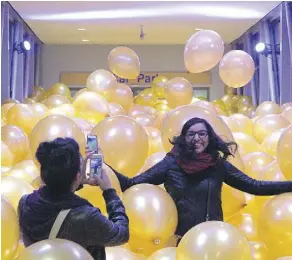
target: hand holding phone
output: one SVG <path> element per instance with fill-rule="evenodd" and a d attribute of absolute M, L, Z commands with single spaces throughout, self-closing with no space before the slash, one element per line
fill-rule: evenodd
<path fill-rule="evenodd" d="M 102 154 L 98 153 L 99 149 L 98 148 L 98 143 L 97 136 L 95 135 L 88 135 L 87 138 L 87 146 L 89 151 L 93 153 L 90 158 L 90 174 L 101 175 L 101 172 L 103 164 L 103 158 Z"/>

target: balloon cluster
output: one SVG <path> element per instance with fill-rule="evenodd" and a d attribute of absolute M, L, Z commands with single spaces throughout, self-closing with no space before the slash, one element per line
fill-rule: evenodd
<path fill-rule="evenodd" d="M 14 259 L 17 255 L 21 259 L 92 259 L 85 250 L 72 242 L 61 240 L 43 241 L 25 249 L 19 238 L 19 230 L 16 211 L 20 197 L 42 186 L 38 161 L 33 157 L 40 142 L 58 137 L 73 137 L 79 144 L 83 155 L 87 133 L 96 134 L 106 162 L 118 171 L 130 177 L 134 177 L 161 161 L 172 146 L 168 140 L 179 134 L 184 123 L 194 116 L 206 119 L 221 137 L 238 142 L 239 150 L 229 162 L 253 178 L 261 180 L 292 180 L 292 162 L 291 158 L 292 144 L 292 102 L 281 106 L 269 101 L 254 107 L 251 97 L 234 95 L 233 89 L 245 85 L 253 76 L 254 64 L 249 55 L 241 51 L 232 51 L 223 56 L 225 46 L 220 36 L 212 31 L 201 31 L 192 36 L 186 44 L 184 55 L 186 68 L 192 73 L 199 73 L 210 69 L 219 63 L 219 71 L 221 77 L 228 87 L 226 96 L 211 102 L 193 97 L 193 88 L 188 80 L 178 77 L 171 79 L 161 76 L 156 77 L 150 86 L 134 97 L 132 90 L 128 85 L 117 82 L 116 76 L 129 79 L 137 77 L 140 71 L 139 58 L 133 50 L 125 47 L 117 47 L 109 53 L 109 67 L 111 71 L 100 69 L 93 72 L 88 77 L 85 88 L 81 89 L 72 97 L 69 88 L 60 82 L 46 90 L 40 87 L 35 87 L 33 94 L 22 102 L 10 99 L 4 102 L 1 113 L 1 207 L 2 239 L 2 258 L 7 260 Z M 222 192 L 223 209 L 226 223 L 220 222 L 206 222 L 195 227 L 186 234 L 177 249 L 174 234 L 178 220 L 177 210 L 173 201 L 163 187 L 143 184 L 132 187 L 123 193 L 117 178 L 111 169 L 107 168 L 107 172 L 115 189 L 124 202 L 130 221 L 130 240 L 126 246 L 106 249 L 108 259 L 141 259 L 159 260 L 202 259 L 271 259 L 291 255 L 292 233 L 292 193 L 272 197 L 258 197 L 249 195 L 225 185 Z M 77 194 L 87 199 L 106 214 L 106 208 L 100 190 L 95 187 L 86 186 Z"/>

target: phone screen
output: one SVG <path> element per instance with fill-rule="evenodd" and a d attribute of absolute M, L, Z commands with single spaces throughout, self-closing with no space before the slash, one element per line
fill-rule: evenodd
<path fill-rule="evenodd" d="M 87 143 L 88 149 L 92 152 L 97 152 L 98 150 L 98 145 L 97 136 L 95 135 L 88 135 L 87 138 Z"/>
<path fill-rule="evenodd" d="M 94 156 L 94 157 L 90 159 L 90 173 L 93 174 L 100 174 L 102 168 L 103 162 L 102 156 L 100 155 L 96 156 Z"/>

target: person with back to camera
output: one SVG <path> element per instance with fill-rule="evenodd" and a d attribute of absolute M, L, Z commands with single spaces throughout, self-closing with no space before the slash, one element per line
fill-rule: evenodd
<path fill-rule="evenodd" d="M 226 160 L 228 157 L 233 155 L 237 148 L 237 144 L 233 142 L 225 142 L 216 134 L 211 126 L 206 120 L 199 118 L 192 118 L 184 124 L 180 135 L 174 138 L 171 142 L 174 146 L 170 153 L 160 162 L 145 172 L 133 178 L 128 178 L 113 169 L 119 180 L 123 191 L 134 185 L 144 183 L 159 185 L 164 184 L 166 190 L 175 202 L 178 212 L 178 224 L 175 236 L 179 239 L 190 229 L 200 223 L 207 221 L 223 221 L 223 215 L 221 203 L 221 192 L 223 182 L 232 187 L 251 194 L 267 196 L 279 194 L 292 191 L 292 181 L 281 182 L 261 181 L 253 179 L 243 173 Z"/>
<path fill-rule="evenodd" d="M 23 238 L 24 245 L 27 247 L 36 242 L 50 238 L 57 238 L 70 240 L 77 243 L 82 246 L 92 255 L 95 260 L 106 260 L 105 247 L 116 246 L 126 243 L 129 238 L 129 222 L 122 202 L 112 187 L 109 179 L 104 169 L 100 176 L 91 176 L 86 179 L 86 163 L 91 155 L 87 155 L 84 161 L 79 152 L 79 147 L 76 141 L 70 138 L 58 138 L 53 141 L 41 143 L 37 150 L 36 155 L 41 167 L 41 177 L 45 185 L 31 194 L 23 196 L 20 200 L 18 210 L 20 227 Z M 94 207 L 86 200 L 74 194 L 75 191 L 82 188 L 82 184 L 97 185 L 103 190 L 103 194 L 106 204 L 109 218 L 107 218 L 101 213 L 99 209 Z"/>

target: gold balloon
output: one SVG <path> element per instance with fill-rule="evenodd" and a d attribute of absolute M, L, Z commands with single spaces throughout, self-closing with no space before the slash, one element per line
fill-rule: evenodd
<path fill-rule="evenodd" d="M 232 100 L 236 97 L 239 97 L 234 95 L 234 94 L 228 94 L 224 95 L 221 99 L 224 103 L 227 108 L 231 108 L 233 104 L 234 101 Z"/>
<path fill-rule="evenodd" d="M 145 250 L 144 255 L 149 254 L 148 242 L 153 248 L 157 247 L 158 248 L 165 244 L 174 233 L 176 229 L 178 220 L 177 211 L 176 207 L 170 195 L 162 189 L 156 186 L 148 184 L 140 184 L 132 187 L 124 192 L 123 196 L 123 200 L 130 223 L 129 227 L 130 231 L 130 239 L 128 243 L 133 250 L 137 250 L 141 248 Z"/>
<path fill-rule="evenodd" d="M 262 210 L 260 214 L 259 221 L 259 237 L 265 244 L 270 251 L 270 254 L 275 258 L 288 255 L 291 255 L 292 235 L 292 193 L 285 193 L 277 196 L 268 201 Z"/>
<path fill-rule="evenodd" d="M 34 89 L 33 93 L 32 94 L 32 99 L 33 99 L 37 102 L 39 102 L 45 99 L 46 94 L 44 89 L 41 87 L 40 86 L 36 86 Z"/>
<path fill-rule="evenodd" d="M 32 104 L 36 103 L 36 101 L 30 98 L 25 98 L 22 103 L 27 104 Z"/>
<path fill-rule="evenodd" d="M 256 107 L 252 106 L 253 107 L 248 108 L 247 115 L 250 119 L 254 118 L 256 115 Z"/>
<path fill-rule="evenodd" d="M 123 106 L 123 107 L 126 111 L 132 106 L 134 101 L 133 98 L 133 92 L 131 88 L 127 85 L 122 83 L 119 83 L 115 85 L 115 87 L 109 93 L 108 98 L 107 98 L 109 102 L 112 102 L 117 103 Z"/>
<path fill-rule="evenodd" d="M 103 214 L 107 214 L 107 211 L 105 202 L 102 194 L 104 193 L 102 191 L 99 187 L 95 186 L 85 185 L 83 188 L 76 192 L 77 195 L 87 200 L 94 206 L 100 209 Z M 104 165 L 106 171 L 112 185 L 112 186 L 116 191 L 120 197 L 122 193 L 119 181 L 114 172 L 106 165 Z"/>
<path fill-rule="evenodd" d="M 250 112 L 251 113 L 254 113 L 255 116 L 256 107 L 251 105 L 241 105 L 240 107 L 239 105 L 238 112 L 240 114 L 244 114 L 242 115 L 248 116 Z"/>
<path fill-rule="evenodd" d="M 23 195 L 29 194 L 33 192 L 33 190 L 32 186 L 23 180 L 14 177 L 8 176 L 5 177 L 1 179 L 1 188 L 0 190 L 2 195 L 6 197 L 8 201 L 12 204 L 13 208 L 17 211 L 19 201 Z"/>
<path fill-rule="evenodd" d="M 139 171 L 148 155 L 149 150 L 148 137 L 142 126 L 133 119 L 126 116 L 115 116 L 117 117 L 107 118 L 101 122 L 92 130 L 92 134 L 96 134 L 98 137 L 100 147 L 104 155 L 104 160 L 116 170 L 132 178 Z"/>
<path fill-rule="evenodd" d="M 10 151 L 13 155 L 14 158 L 13 163 L 17 163 L 25 159 L 29 150 L 29 142 L 27 136 L 22 129 L 16 126 L 12 125 L 5 125 L 1 130 L 1 140 L 9 147 Z"/>
<path fill-rule="evenodd" d="M 188 71 L 192 73 L 199 73 L 207 71 L 211 69 L 218 64 L 222 57 L 224 53 L 224 43 L 221 37 L 217 32 L 210 30 L 203 30 L 197 32 L 190 37 L 187 42 L 184 49 L 184 60 L 185 66 Z"/>
<path fill-rule="evenodd" d="M 164 92 L 166 87 L 167 81 L 168 83 L 168 78 L 167 78 L 163 76 L 159 76 L 155 77 L 151 84 L 151 86 L 156 97 L 161 99 L 166 97 Z"/>
<path fill-rule="evenodd" d="M 9 103 L 19 104 L 20 102 L 18 100 L 11 98 L 6 99 L 3 103 L 2 101 L 2 105 Z"/>
<path fill-rule="evenodd" d="M 268 181 L 286 181 L 286 179 L 281 171 L 281 170 L 277 161 L 273 161 L 273 162 L 265 166 L 261 172 L 260 177 L 261 180 Z"/>
<path fill-rule="evenodd" d="M 261 117 L 255 121 L 254 125 L 253 126 L 253 135 L 258 142 L 258 143 L 262 143 L 264 139 L 274 132 L 283 128 L 289 127 L 290 123 L 287 119 L 286 120 L 283 116 L 274 114 L 275 115 L 268 115 Z"/>
<path fill-rule="evenodd" d="M 215 221 L 210 221 L 198 225 L 191 229 L 182 239 L 177 249 L 176 260 L 199 260 L 203 259 L 222 260 L 251 260 L 251 253 L 250 246 L 247 239 L 238 231 L 231 225 L 223 222 Z"/>
<path fill-rule="evenodd" d="M 266 153 L 274 157 L 276 157 L 278 144 L 280 138 L 284 130 L 283 128 L 272 133 L 264 139 L 260 147 L 260 149 L 261 151 Z"/>
<path fill-rule="evenodd" d="M 41 187 L 45 185 L 44 184 L 40 176 L 36 177 L 31 183 L 31 187 L 32 185 L 33 189 L 37 190 Z"/>
<path fill-rule="evenodd" d="M 249 96 L 239 96 L 238 100 L 236 106 L 237 104 L 238 109 L 239 109 L 244 106 L 251 106 L 253 105 L 252 98 Z M 236 105 L 234 104 L 233 104 L 234 106 Z"/>
<path fill-rule="evenodd" d="M 2 140 L 1 143 L 1 166 L 11 167 L 13 165 L 14 157 L 9 148 L 8 145 L 6 145 Z"/>
<path fill-rule="evenodd" d="M 29 105 L 23 104 L 16 104 L 8 110 L 7 116 L 7 120 L 8 124 L 17 126 L 23 129 L 26 134 L 29 135 L 36 124 L 37 122 L 37 118 L 34 114 Z"/>
<path fill-rule="evenodd" d="M 136 52 L 131 49 L 127 47 L 121 46 L 122 47 L 117 47 L 115 48 L 109 53 L 108 60 L 110 70 L 116 75 L 122 78 L 127 79 L 135 79 L 139 76 L 140 72 L 140 63 L 139 58 L 136 53 Z"/>
<path fill-rule="evenodd" d="M 251 119 L 252 123 L 254 124 L 260 117 L 259 116 L 255 116 L 255 117 Z"/>
<path fill-rule="evenodd" d="M 76 98 L 77 97 L 81 94 L 87 92 L 88 91 L 87 88 L 83 88 L 77 91 L 72 99 L 74 101 Z"/>
<path fill-rule="evenodd" d="M 77 125 L 72 120 L 67 117 L 60 115 L 51 115 L 41 120 L 36 126 L 33 130 L 30 137 L 30 149 L 33 155 L 35 154 L 40 143 L 46 141 L 51 141 L 59 137 L 70 137 L 76 140 L 79 145 L 80 150 L 82 154 L 85 154 L 85 138 L 83 133 Z"/>
<path fill-rule="evenodd" d="M 149 151 L 149 155 L 151 155 L 158 152 L 164 152 L 164 148 L 162 143 L 161 132 L 161 131 L 153 127 L 145 127 L 145 130 L 148 136 L 149 140 L 149 146 L 150 144 Z"/>
<path fill-rule="evenodd" d="M 30 107 L 34 114 L 37 118 L 37 122 L 38 121 L 45 117 L 47 113 L 49 110 L 44 104 L 40 103 L 33 103 L 35 104 L 31 104 Z"/>
<path fill-rule="evenodd" d="M 256 116 L 264 116 L 272 114 L 278 114 L 282 111 L 281 110 L 279 105 L 271 101 L 265 101 L 258 106 L 256 110 Z"/>
<path fill-rule="evenodd" d="M 71 104 L 63 104 L 56 107 L 52 108 L 48 111 L 46 115 L 61 115 L 66 116 L 71 118 L 75 116 L 76 112 L 74 106 Z"/>
<path fill-rule="evenodd" d="M 101 69 L 95 71 L 91 73 L 87 79 L 86 85 L 88 91 L 92 91 L 97 93 L 107 98 L 108 98 L 109 92 L 110 91 L 114 89 L 117 83 L 116 77 L 110 72 L 106 70 Z M 78 95 L 74 96 L 77 97 L 77 96 Z"/>
<path fill-rule="evenodd" d="M 292 256 L 284 256 L 286 257 L 282 257 L 275 259 L 278 260 L 292 260 Z"/>
<path fill-rule="evenodd" d="M 39 242 L 33 244 L 22 251 L 17 259 L 18 260 L 46 260 L 50 259 L 55 260 L 93 260 L 93 258 L 83 247 L 72 241 L 61 239 L 53 239 L 51 240 L 43 240 Z"/>
<path fill-rule="evenodd" d="M 257 239 L 257 219 L 251 215 L 249 214 L 245 214 L 239 213 L 237 214 L 236 214 L 227 220 L 227 224 L 228 223 L 232 225 L 236 228 L 243 234 L 244 234 L 246 238 L 250 241 L 258 240 Z"/>
<path fill-rule="evenodd" d="M 203 100 L 199 100 L 199 101 L 192 103 L 192 105 L 199 106 L 203 107 L 209 110 L 216 115 L 217 113 L 215 106 L 211 103 L 207 101 Z"/>
<path fill-rule="evenodd" d="M 251 56 L 247 53 L 243 51 L 239 50 L 233 50 L 224 55 L 224 56 L 221 60 L 219 66 L 219 74 L 223 82 L 228 86 L 233 88 L 237 88 L 242 87 L 249 83 L 252 78 L 254 74 L 255 69 L 255 65 L 253 60 Z"/>
<path fill-rule="evenodd" d="M 240 132 L 234 132 L 233 135 L 235 141 L 238 145 L 240 155 L 241 154 L 246 155 L 246 154 L 259 151 L 260 148 L 259 145 L 253 137 L 247 134 Z"/>
<path fill-rule="evenodd" d="M 2 196 L 1 197 L 1 251 L 1 259 L 4 260 L 10 260 L 14 258 L 18 246 L 19 234 L 19 221 L 15 210 L 9 202 Z"/>
<path fill-rule="evenodd" d="M 21 241 L 19 241 L 16 253 L 15 254 L 14 260 L 15 258 L 15 260 L 18 259 L 18 258 L 20 254 L 25 248 L 24 243 Z"/>
<path fill-rule="evenodd" d="M 224 116 L 220 115 L 219 117 L 221 118 L 228 127 L 230 131 L 234 133 L 237 132 L 241 132 L 241 130 L 236 122 L 237 121 L 230 120 L 232 119 L 228 116 Z"/>
<path fill-rule="evenodd" d="M 91 131 L 93 128 L 93 127 L 87 120 L 80 118 L 72 118 L 73 122 L 74 121 L 84 134 L 87 139 L 87 135 L 89 135 Z"/>
<path fill-rule="evenodd" d="M 66 96 L 69 100 L 71 99 L 71 95 L 70 90 L 65 84 L 61 83 L 57 83 L 53 85 L 53 86 L 48 89 L 48 93 L 50 96 L 53 95 L 59 95 Z"/>
<path fill-rule="evenodd" d="M 192 100 L 193 96 L 193 88 L 191 83 L 187 80 L 181 77 L 176 77 L 168 81 L 165 90 L 165 97 L 167 101 L 170 108 L 175 108 L 184 105 L 190 104 Z"/>
<path fill-rule="evenodd" d="M 226 109 L 225 103 L 220 99 L 216 99 L 218 100 L 214 100 L 211 102 L 214 106 L 216 110 L 219 109 L 222 111 L 226 111 L 227 107 Z"/>
<path fill-rule="evenodd" d="M 287 107 L 286 109 L 282 111 L 281 115 L 284 117 L 292 124 L 292 105 L 291 107 Z"/>
<path fill-rule="evenodd" d="M 149 157 L 148 157 L 143 166 L 141 170 L 141 172 L 143 172 L 149 169 L 161 161 L 165 158 L 166 154 L 165 152 L 158 152 L 154 154 L 153 154 Z"/>
<path fill-rule="evenodd" d="M 176 247 L 169 247 L 160 250 L 151 255 L 148 259 L 149 260 L 175 260 L 176 258 Z"/>
<path fill-rule="evenodd" d="M 287 109 L 292 108 L 292 102 L 290 102 L 283 104 L 281 107 L 281 112 L 282 112 Z"/>
<path fill-rule="evenodd" d="M 172 146 L 169 140 L 172 140 L 174 136 L 179 135 L 184 124 L 190 119 L 196 117 L 202 118 L 208 121 L 212 126 L 218 135 L 224 137 L 224 139 L 233 140 L 232 134 L 231 133 L 224 121 L 215 115 L 209 110 L 205 108 L 199 106 L 191 105 L 186 105 L 169 112 L 165 118 L 163 124 L 161 132 L 162 132 L 162 139 L 164 147 L 167 152 L 171 150 Z"/>
<path fill-rule="evenodd" d="M 277 151 L 277 159 L 279 163 L 281 170 L 286 178 L 289 180 L 292 180 L 292 162 L 291 158 L 292 144 L 292 125 L 291 125 L 285 130 L 284 130 L 279 140 Z"/>
<path fill-rule="evenodd" d="M 134 103 L 137 104 L 141 104 L 139 105 L 154 107 L 157 101 L 157 97 L 153 94 L 153 92 L 152 88 L 147 88 L 149 89 L 144 89 L 143 91 L 139 93 L 139 95 L 135 97 Z"/>
<path fill-rule="evenodd" d="M 129 116 L 134 118 L 138 115 L 141 114 L 145 114 L 145 113 L 150 115 L 154 117 L 158 116 L 157 115 L 157 111 L 153 107 L 140 105 L 139 104 L 135 104 L 129 108 L 128 113 Z"/>
<path fill-rule="evenodd" d="M 153 127 L 155 123 L 155 119 L 157 119 L 153 116 L 145 113 L 141 114 L 139 114 L 134 117 L 135 121 L 141 125 L 141 126 L 146 127 Z"/>
<path fill-rule="evenodd" d="M 140 257 L 129 250 L 125 248 L 119 247 L 107 247 L 106 250 L 106 259 L 109 260 L 141 260 L 141 258 Z"/>
<path fill-rule="evenodd" d="M 271 258 L 268 250 L 264 244 L 265 243 L 257 242 L 253 242 L 255 241 L 251 242 L 250 243 L 252 255 L 252 260 L 272 260 Z"/>
<path fill-rule="evenodd" d="M 238 113 L 238 109 L 236 107 L 232 107 L 228 109 L 227 110 L 228 114 L 231 115 Z"/>
<path fill-rule="evenodd" d="M 9 176 L 10 176 L 24 180 L 29 183 L 32 183 L 33 180 L 40 175 L 40 171 L 39 169 L 32 160 L 25 160 L 15 165 L 7 174 Z"/>
<path fill-rule="evenodd" d="M 243 157 L 243 161 L 245 165 L 245 173 L 247 174 L 251 177 L 257 179 L 259 179 L 261 172 L 266 166 L 275 160 L 273 157 L 265 153 L 261 152 L 253 152 L 248 154 Z"/>
<path fill-rule="evenodd" d="M 52 108 L 57 107 L 64 104 L 70 104 L 70 101 L 67 96 L 60 95 L 56 94 L 57 95 L 52 95 L 50 96 L 42 102 L 45 105 L 49 108 Z"/>
<path fill-rule="evenodd" d="M 274 162 L 270 163 L 263 168 L 259 176 L 259 179 L 265 181 L 286 181 L 286 179 L 280 169 L 279 165 L 277 161 L 272 161 Z M 274 197 L 275 196 L 257 196 L 256 199 L 257 206 L 259 210 L 261 210 L 267 201 Z"/>
<path fill-rule="evenodd" d="M 162 126 L 165 118 L 166 118 L 167 113 L 165 110 L 164 112 L 160 112 L 158 116 L 156 118 L 155 122 L 154 127 L 160 130 L 162 129 Z"/>
<path fill-rule="evenodd" d="M 126 115 L 126 113 L 124 109 L 120 104 L 116 103 L 109 103 L 109 115 L 112 116 L 122 115 Z"/>
<path fill-rule="evenodd" d="M 224 183 L 222 190 L 222 207 L 223 211 L 224 219 L 227 219 L 232 216 L 244 207 L 246 204 L 245 194 L 243 192 L 233 188 L 225 184 Z"/>
<path fill-rule="evenodd" d="M 247 134 L 252 136 L 253 132 L 253 126 L 252 122 L 247 116 L 240 114 L 234 114 L 230 116 L 230 120 L 236 122 L 237 125 L 240 130 L 240 132 L 243 132 Z"/>
<path fill-rule="evenodd" d="M 94 92 L 92 92 L 88 91 L 79 95 L 74 101 L 73 104 L 76 110 L 76 116 L 87 120 L 92 123 L 96 124 L 103 120 L 109 113 L 109 106 L 107 100 L 102 96 Z"/>

